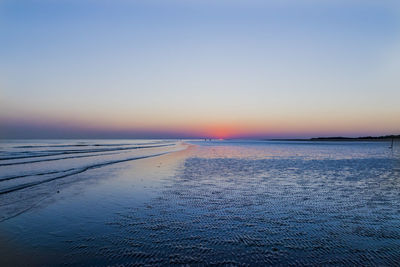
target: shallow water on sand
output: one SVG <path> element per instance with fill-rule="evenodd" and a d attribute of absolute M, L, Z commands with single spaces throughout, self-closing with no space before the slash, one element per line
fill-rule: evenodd
<path fill-rule="evenodd" d="M 389 150 L 386 142 L 322 142 L 194 141 L 183 143 L 174 141 L 154 140 L 94 141 L 44 141 L 40 143 L 2 143 L 0 157 L 0 254 L 0 264 L 57 265 L 125 265 L 138 264 L 163 265 L 167 264 L 216 265 L 290 265 L 396 265 L 400 259 L 400 149 Z M 23 262 L 29 256 L 30 262 Z"/>

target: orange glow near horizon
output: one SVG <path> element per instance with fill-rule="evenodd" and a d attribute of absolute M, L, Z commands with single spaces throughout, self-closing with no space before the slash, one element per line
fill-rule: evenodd
<path fill-rule="evenodd" d="M 13 118 L 3 118 L 3 125 L 6 120 L 11 125 L 19 125 L 24 129 L 32 124 L 36 130 L 44 131 L 54 129 L 68 129 L 78 134 L 93 133 L 94 137 L 97 133 L 107 133 L 107 136 L 126 136 L 127 138 L 139 136 L 143 138 L 150 136 L 185 138 L 203 138 L 224 139 L 235 138 L 304 137 L 327 136 L 358 136 L 375 135 L 398 134 L 399 117 L 392 116 L 380 117 L 364 116 L 363 118 L 347 116 L 348 117 L 321 116 L 307 117 L 298 115 L 290 117 L 286 116 L 257 118 L 248 116 L 252 119 L 240 118 L 233 119 L 215 115 L 211 116 L 189 116 L 182 118 L 175 118 L 160 114 L 139 119 L 134 116 L 116 116 L 112 119 L 97 116 L 89 117 L 82 116 L 78 119 L 74 116 L 58 116 L 54 114 L 38 114 L 43 116 L 32 115 L 28 117 L 8 116 Z M 373 124 L 375 129 L 370 129 Z"/>
<path fill-rule="evenodd" d="M 208 131 L 210 132 L 209 135 L 210 138 L 221 139 L 225 139 L 231 137 L 235 134 L 236 134 L 234 129 L 232 128 L 234 127 L 224 126 L 220 125 L 222 126 L 212 126 L 210 130 Z"/>

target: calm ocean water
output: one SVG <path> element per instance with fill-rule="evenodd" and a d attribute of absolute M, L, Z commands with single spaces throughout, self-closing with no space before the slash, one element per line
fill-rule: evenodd
<path fill-rule="evenodd" d="M 236 141 L 118 140 L 55 140 L 27 141 L 1 141 L 0 146 L 0 265 L 164 265 L 168 264 L 217 265 L 397 265 L 400 259 L 400 144 L 390 150 L 387 142 L 282 142 Z"/>

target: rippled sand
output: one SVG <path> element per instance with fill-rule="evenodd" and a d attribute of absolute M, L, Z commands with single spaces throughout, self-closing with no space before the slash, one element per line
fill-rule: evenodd
<path fill-rule="evenodd" d="M 14 173 L 16 169 L 1 167 L 9 173 L 1 173 L 3 178 L 50 171 L 49 166 L 56 170 L 78 169 L 84 166 L 98 166 L 76 174 L 27 187 L 12 184 L 17 190 L 6 192 L 10 185 L 1 184 L 0 209 L 3 220 L 0 224 L 0 251 L 4 251 L 0 263 L 9 264 L 24 263 L 27 256 L 31 257 L 30 265 L 164 265 L 168 264 L 217 265 L 396 265 L 400 260 L 400 153 L 388 149 L 386 142 L 356 142 L 352 143 L 322 142 L 193 142 L 188 144 L 173 142 L 167 146 L 121 151 L 92 151 L 83 154 L 94 156 L 83 163 L 77 158 L 35 163 L 43 165 Z M 162 142 L 137 146 L 168 145 Z M 99 153 L 118 153 L 105 157 Z M 52 157 L 66 157 L 64 153 Z M 43 174 L 50 177 L 55 174 Z"/>

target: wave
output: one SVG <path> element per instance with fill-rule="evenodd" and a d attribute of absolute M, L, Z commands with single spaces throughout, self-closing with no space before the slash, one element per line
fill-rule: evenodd
<path fill-rule="evenodd" d="M 167 154 L 172 152 L 164 152 L 160 153 L 151 155 L 141 156 L 112 161 L 95 164 L 79 168 L 65 170 L 56 172 L 56 171 L 52 172 L 42 173 L 35 174 L 37 175 L 41 175 L 59 173 L 64 173 L 64 174 L 54 177 L 47 179 L 34 182 L 26 183 L 2 189 L 0 189 L 0 195 L 9 193 L 27 188 L 38 185 L 67 177 L 73 175 L 79 174 L 91 169 L 99 168 L 113 164 L 142 159 L 159 156 Z M 20 178 L 31 176 L 36 176 L 31 174 L 32 175 L 26 175 L 3 178 L 0 182 L 3 181 Z M 66 175 L 65 172 L 69 172 Z"/>
<path fill-rule="evenodd" d="M 0 182 L 12 180 L 17 179 L 33 176 L 39 176 L 43 175 L 56 174 L 61 172 L 65 172 L 69 171 L 74 170 L 73 168 L 71 169 L 60 171 L 52 171 L 37 173 L 28 174 L 15 176 L 11 176 L 0 178 Z"/>
<path fill-rule="evenodd" d="M 0 161 L 11 160 L 19 159 L 34 158 L 40 157 L 55 156 L 70 154 L 92 153 L 105 152 L 120 151 L 127 150 L 140 149 L 151 148 L 155 148 L 171 146 L 176 145 L 174 144 L 162 144 L 164 145 L 142 146 L 125 147 L 117 148 L 107 148 L 99 149 L 77 150 L 53 150 L 35 151 L 33 155 L 27 155 L 16 157 L 4 157 L 0 158 Z"/>
<path fill-rule="evenodd" d="M 73 144 L 53 145 L 32 145 L 18 146 L 14 146 L 14 148 L 42 148 L 61 147 L 92 147 L 90 146 L 99 147 L 119 146 L 134 145 L 138 145 L 153 144 L 166 143 L 166 141 L 155 141 L 157 142 L 138 143 L 132 143 L 112 144 L 89 144 L 81 143 Z"/>
<path fill-rule="evenodd" d="M 68 159 L 84 158 L 109 155 L 121 154 L 117 152 L 115 153 L 107 153 L 92 155 L 73 156 L 69 157 L 54 158 L 46 159 L 35 160 L 31 161 L 15 162 L 0 164 L 0 168 L 2 166 L 8 166 L 26 164 L 35 163 L 51 161 L 54 161 Z M 1 182 L 1 178 L 0 180 Z"/>

